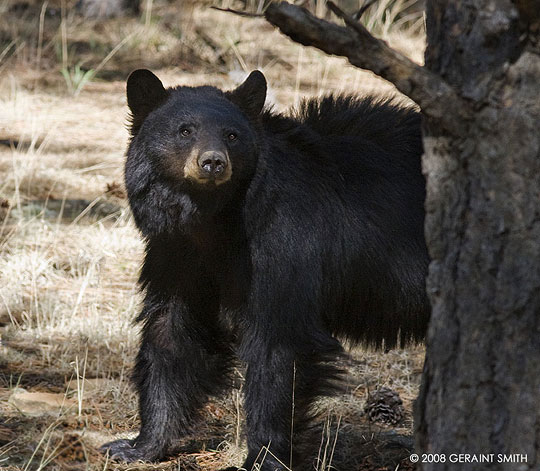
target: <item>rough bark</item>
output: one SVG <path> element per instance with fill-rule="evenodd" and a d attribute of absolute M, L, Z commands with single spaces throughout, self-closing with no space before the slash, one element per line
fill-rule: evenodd
<path fill-rule="evenodd" d="M 508 1 L 439 1 L 430 2 L 428 13 L 428 46 L 425 63 L 431 71 L 440 75 L 466 98 L 474 112 L 463 134 L 452 135 L 428 119 L 424 129 L 425 156 L 424 167 L 428 183 L 426 235 L 432 261 L 428 281 L 432 310 L 423 383 L 417 410 L 417 445 L 421 452 L 452 454 L 493 454 L 493 463 L 447 464 L 425 464 L 422 469 L 439 471 L 459 466 L 461 470 L 499 469 L 540 469 L 540 103 L 539 98 L 540 58 L 522 25 L 517 9 Z M 498 454 L 527 455 L 527 463 L 500 464 Z"/>
<path fill-rule="evenodd" d="M 394 83 L 403 92 L 418 103 L 424 115 L 424 169 L 427 179 L 426 238 L 432 260 L 427 285 L 433 311 L 428 335 L 426 363 L 416 415 L 418 453 L 437 453 L 445 462 L 421 464 L 423 470 L 540 470 L 540 80 L 539 27 L 540 6 L 538 0 L 431 0 L 427 13 L 428 39 L 425 68 L 417 66 L 376 39 L 345 14 L 346 27 L 329 24 L 293 6 L 283 3 L 271 5 L 266 13 L 267 19 L 296 41 L 322 49 L 328 53 L 347 56 L 352 64 L 366 68 Z M 482 463 L 455 463 L 460 454 L 485 455 Z M 503 463 L 500 454 L 513 459 L 514 463 Z"/>

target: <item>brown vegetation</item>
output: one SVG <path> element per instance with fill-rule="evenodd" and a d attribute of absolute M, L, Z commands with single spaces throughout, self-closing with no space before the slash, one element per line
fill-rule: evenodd
<path fill-rule="evenodd" d="M 124 79 L 136 67 L 158 68 L 166 84 L 211 84 L 228 89 L 236 84 L 252 69 L 262 68 L 270 83 L 270 101 L 279 109 L 298 103 L 302 96 L 332 92 L 397 94 L 392 86 L 337 59 L 293 44 L 262 19 L 239 18 L 209 9 L 206 4 L 146 3 L 140 17 L 96 21 L 76 16 L 72 2 L 22 2 L 10 0 L 0 3 L 0 267 L 0 468 L 8 470 L 57 469 L 128 469 L 122 465 L 109 463 L 95 451 L 102 442 L 137 430 L 136 399 L 128 379 L 137 344 L 137 329 L 131 323 L 140 302 L 135 283 L 143 246 L 128 213 L 122 185 L 122 162 L 127 139 Z M 346 469 L 394 469 L 398 462 L 404 470 L 412 425 L 411 405 L 416 395 L 424 352 L 420 348 L 379 353 L 354 350 L 344 395 L 322 402 L 320 470 L 339 462 L 347 463 Z M 214 469 L 240 461 L 243 452 L 239 412 L 240 390 L 207 405 L 204 423 L 196 427 L 191 441 L 182 442 L 180 456 L 155 467 L 161 469 Z M 406 416 L 396 427 L 370 423 L 363 412 L 367 392 L 384 385 L 400 393 Z M 423 38 L 368 16 L 372 28 L 408 56 L 420 63 L 423 50 Z M 61 402 L 41 406 L 47 411 L 24 412 L 19 391 L 53 393 Z M 389 452 L 391 443 L 399 452 Z"/>

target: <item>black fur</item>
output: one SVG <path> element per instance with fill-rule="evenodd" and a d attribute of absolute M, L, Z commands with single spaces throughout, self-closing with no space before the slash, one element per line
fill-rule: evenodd
<path fill-rule="evenodd" d="M 211 87 L 163 89 L 159 80 L 137 70 L 127 83 L 133 123 L 126 167 L 126 184 L 134 218 L 146 241 L 146 255 L 140 279 L 146 295 L 139 321 L 143 323 L 142 342 L 133 377 L 140 396 L 141 432 L 134 441 L 119 440 L 103 446 L 116 458 L 129 461 L 161 459 L 174 441 L 186 434 L 208 396 L 219 394 L 229 383 L 229 374 L 236 358 L 246 363 L 245 398 L 246 426 L 249 452 L 244 467 L 250 470 L 262 446 L 268 446 L 274 456 L 289 466 L 291 453 L 291 421 L 294 395 L 294 430 L 297 437 L 308 424 L 314 397 L 331 392 L 340 373 L 328 362 L 343 352 L 338 338 L 389 348 L 423 338 L 429 314 L 424 282 L 428 260 L 423 234 L 425 184 L 421 171 L 420 117 L 416 111 L 372 98 L 330 97 L 305 102 L 299 110 L 287 116 L 261 110 L 267 86 L 263 76 L 256 72 L 237 90 L 225 93 Z M 229 156 L 232 177 L 219 185 L 183 178 L 193 149 L 213 149 Z M 267 455 L 263 470 L 281 468 L 277 459 Z M 189 129 L 188 136 L 179 135 L 179 129 Z"/>

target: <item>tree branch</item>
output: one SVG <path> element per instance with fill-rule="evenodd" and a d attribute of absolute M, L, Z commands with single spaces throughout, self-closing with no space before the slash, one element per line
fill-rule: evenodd
<path fill-rule="evenodd" d="M 371 71 L 394 84 L 400 91 L 418 104 L 424 114 L 438 120 L 451 132 L 460 133 L 464 125 L 462 119 L 468 118 L 470 108 L 464 100 L 440 77 L 427 69 L 416 64 L 406 57 L 389 47 L 385 42 L 374 37 L 359 23 L 336 7 L 331 1 L 327 3 L 333 12 L 344 19 L 348 27 L 343 27 L 315 17 L 306 10 L 285 2 L 270 4 L 265 13 L 266 19 L 295 41 L 307 46 L 314 46 L 329 54 L 347 57 L 352 65 Z"/>
<path fill-rule="evenodd" d="M 359 21 L 363 15 L 372 5 L 378 1 L 379 0 L 366 0 L 362 6 L 353 16 L 355 20 Z"/>
<path fill-rule="evenodd" d="M 252 13 L 233 9 L 227 8 L 223 8 L 215 6 L 210 6 L 210 8 L 219 11 L 229 13 L 240 16 L 245 17 L 255 18 L 259 17 L 263 17 L 265 16 L 261 13 Z"/>

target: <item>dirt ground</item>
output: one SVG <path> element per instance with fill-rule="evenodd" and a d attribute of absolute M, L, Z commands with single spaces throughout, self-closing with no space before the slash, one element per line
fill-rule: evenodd
<path fill-rule="evenodd" d="M 340 92 L 359 94 L 398 95 L 393 87 L 370 74 L 353 68 L 344 61 L 293 44 L 261 19 L 244 19 L 210 9 L 202 2 L 180 6 L 178 2 L 147 2 L 140 17 L 99 21 L 80 18 L 69 4 L 3 1 L 0 7 L 0 470 L 214 469 L 241 463 L 245 450 L 241 427 L 241 370 L 237 389 L 209 403 L 192 436 L 180 443 L 180 453 L 162 464 L 113 464 L 96 451 L 103 442 L 137 433 L 137 401 L 128 377 L 137 348 L 138 327 L 131 324 L 141 300 L 135 283 L 144 248 L 130 216 L 123 188 L 123 164 L 127 138 L 126 123 L 125 78 L 133 68 L 151 67 L 167 85 L 209 84 L 227 89 L 239 84 L 251 69 L 262 69 L 270 85 L 268 101 L 281 111 L 298 103 L 301 97 Z M 407 458 L 412 444 L 412 404 L 417 394 L 423 359 L 422 347 L 383 352 L 352 350 L 343 395 L 320 401 L 320 447 L 316 469 L 377 470 L 413 469 Z M 383 386 L 398 392 L 404 404 L 404 418 L 395 426 L 369 421 L 363 409 L 369 392 Z M 424 44 L 422 35 L 374 21 L 371 28 L 416 61 L 421 62 Z"/>

